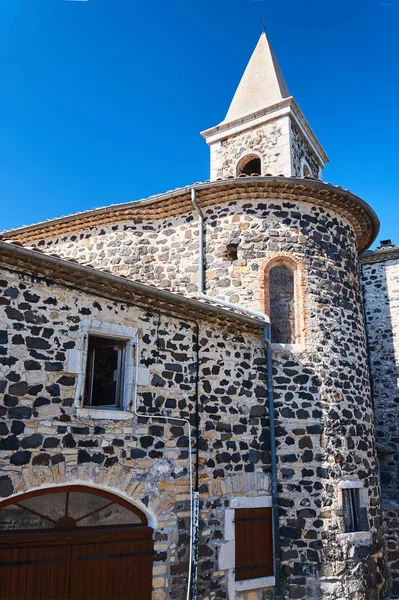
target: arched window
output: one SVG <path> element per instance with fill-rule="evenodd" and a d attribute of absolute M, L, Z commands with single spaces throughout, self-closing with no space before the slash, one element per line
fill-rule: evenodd
<path fill-rule="evenodd" d="M 289 253 L 273 253 L 262 267 L 262 273 L 261 288 L 264 300 L 264 312 L 270 317 L 271 325 L 271 343 L 278 344 L 303 345 L 306 325 L 305 292 L 305 281 L 303 263 L 296 257 Z"/>
<path fill-rule="evenodd" d="M 39 490 L 31 493 L 21 495 L 0 504 L 0 530 L 33 529 L 73 529 L 83 527 L 100 527 L 120 525 L 139 526 L 147 525 L 147 518 L 140 510 L 121 499 L 107 492 L 81 486 L 69 486 L 61 489 L 56 488 Z"/>
<path fill-rule="evenodd" d="M 271 268 L 269 275 L 269 289 L 270 309 L 271 331 L 271 341 L 274 343 L 295 344 L 295 301 L 294 278 L 294 272 L 287 266 L 283 265 L 279 266 L 278 265 Z"/>
<path fill-rule="evenodd" d="M 301 176 L 304 177 L 312 177 L 313 174 L 311 169 L 308 163 L 304 157 L 301 162 Z"/>
<path fill-rule="evenodd" d="M 259 156 L 252 154 L 243 157 L 239 162 L 237 166 L 237 176 L 244 175 L 250 176 L 253 175 L 261 175 L 261 160 Z"/>

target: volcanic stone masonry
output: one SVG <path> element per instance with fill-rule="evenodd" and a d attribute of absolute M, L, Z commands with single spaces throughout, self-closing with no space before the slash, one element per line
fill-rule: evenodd
<path fill-rule="evenodd" d="M 398 509 L 397 329 L 398 281 L 397 263 L 367 256 L 362 259 L 369 356 L 360 286 L 359 255 L 371 245 L 378 232 L 378 219 L 370 207 L 352 193 L 321 181 L 321 172 L 328 158 L 288 89 L 266 36 L 263 32 L 224 121 L 202 133 L 211 149 L 211 181 L 174 191 L 142 201 L 115 205 L 3 233 L 0 286 L 0 499 L 11 498 L 27 491 L 65 483 L 85 483 L 114 492 L 142 509 L 154 529 L 153 600 L 183 600 L 187 593 L 190 531 L 189 445 L 188 429 L 178 418 L 188 419 L 192 428 L 192 453 L 200 494 L 197 600 L 271 600 L 275 597 L 274 576 L 235 581 L 235 509 L 271 507 L 271 457 L 267 370 L 261 322 L 233 310 L 223 312 L 214 302 L 198 302 L 199 221 L 191 200 L 198 203 L 204 215 L 205 292 L 213 297 L 266 313 L 269 307 L 268 277 L 272 265 L 289 266 L 294 280 L 295 334 L 291 344 L 272 344 L 279 517 L 278 535 L 281 545 L 282 600 L 384 600 L 393 590 L 399 594 Z M 103 411 L 81 406 L 87 336 L 89 331 L 124 332 L 130 339 L 128 402 L 121 411 Z M 356 527 L 347 527 L 344 498 L 356 498 Z M 262 158 L 253 177 L 240 172 L 240 164 L 255 157 Z M 382 460 L 385 524 L 382 515 L 376 441 Z M 136 365 L 139 417 L 132 411 Z M 377 429 L 375 433 L 370 374 L 374 391 Z M 175 418 L 161 420 L 156 413 Z"/>
<path fill-rule="evenodd" d="M 393 594 L 399 594 L 399 427 L 398 413 L 399 397 L 398 391 L 399 371 L 397 358 L 399 351 L 399 256 L 397 247 L 364 255 L 361 262 L 362 270 L 362 282 L 365 316 L 366 320 L 375 413 L 376 441 L 381 445 L 380 471 L 386 533 L 386 545 L 388 566 L 393 580 L 392 590 Z"/>
<path fill-rule="evenodd" d="M 282 568 L 286 598 L 378 599 L 383 585 L 382 528 L 365 332 L 360 298 L 356 241 L 351 225 L 332 211 L 312 204 L 310 195 L 306 202 L 278 201 L 267 197 L 230 202 L 205 209 L 207 280 L 211 294 L 252 307 L 262 307 L 262 272 L 270 257 L 290 255 L 302 264 L 306 282 L 303 301 L 306 327 L 301 345 L 273 352 L 273 376 L 275 389 Z M 6 396 L 8 416 L 7 431 L 12 429 L 13 410 L 28 410 L 30 418 L 26 424 L 29 441 L 40 426 L 40 410 L 51 412 L 48 434 L 60 441 L 56 450 L 44 449 L 38 438 L 36 450 L 21 447 L 24 437 L 5 442 L 19 445 L 8 452 L 6 461 L 27 460 L 26 472 L 38 461 L 52 461 L 52 452 L 64 457 L 73 477 L 84 471 L 86 477 L 98 477 L 107 468 L 124 475 L 109 476 L 113 482 L 139 478 L 144 484 L 139 498 L 150 506 L 164 480 L 154 482 L 149 495 L 146 471 L 151 466 L 167 474 L 168 481 L 186 468 L 187 440 L 180 429 L 176 440 L 168 430 L 157 437 L 170 440 L 169 463 L 162 463 L 163 443 L 147 429 L 155 425 L 140 423 L 141 439 L 127 423 L 106 441 L 95 440 L 95 428 L 109 426 L 77 415 L 73 406 L 73 389 L 56 388 L 55 403 L 47 392 L 64 382 L 65 344 L 79 340 L 81 320 L 91 318 L 139 326 L 142 365 L 150 370 L 148 388 L 140 388 L 141 403 L 148 408 L 178 408 L 179 415 L 192 415 L 190 368 L 194 343 L 190 326 L 157 324 L 157 315 L 140 315 L 136 309 L 87 298 L 82 294 L 49 290 L 34 297 L 30 278 L 28 291 L 8 279 L 4 292 L 7 336 L 11 358 L 3 359 L 12 374 Z M 247 495 L 269 494 L 269 454 L 263 349 L 259 334 L 247 339 L 239 331 L 231 338 L 203 322 L 200 334 L 200 439 L 198 448 L 201 468 L 201 539 L 199 577 L 199 598 L 228 598 L 229 570 L 223 568 L 224 512 L 237 487 Z M 193 213 L 155 222 L 123 222 L 76 231 L 67 236 L 37 241 L 38 247 L 164 287 L 196 292 L 197 226 Z M 341 496 L 341 486 L 349 481 L 362 487 L 368 532 L 344 533 Z M 157 354 L 156 330 L 163 334 L 163 348 L 175 346 L 176 328 L 187 340 L 178 345 L 179 361 L 172 361 L 168 352 Z M 171 580 L 170 595 L 178 599 L 185 572 L 171 556 L 165 562 L 180 581 Z M 37 382 L 40 407 L 36 414 L 33 398 L 16 395 L 12 386 L 22 383 L 24 390 Z M 109 458 L 80 446 L 90 443 L 114 447 Z M 39 369 L 24 387 L 22 361 Z M 226 245 L 236 243 L 238 258 L 231 263 L 226 257 Z M 250 479 L 237 485 L 237 478 L 257 473 L 256 487 Z M 172 501 L 166 510 L 171 520 L 175 505 Z M 67 332 L 68 318 L 73 322 L 74 332 Z M 81 437 L 75 437 L 71 428 L 81 428 Z M 91 461 L 79 468 L 79 456 Z M 112 445 L 114 437 L 122 441 L 120 448 Z M 61 348 L 46 339 L 58 338 Z M 58 419 L 66 420 L 58 434 Z M 38 468 L 49 474 L 50 465 Z M 169 399 L 165 400 L 165 389 L 171 389 Z M 65 451 L 65 442 L 76 446 Z M 17 469 L 13 478 L 23 478 Z M 112 422 L 109 430 L 122 425 Z M 174 371 L 182 364 L 183 373 Z M 162 583 L 162 594 L 169 594 Z"/>

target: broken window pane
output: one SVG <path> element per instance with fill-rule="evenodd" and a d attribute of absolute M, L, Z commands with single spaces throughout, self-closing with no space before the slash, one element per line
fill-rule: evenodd
<path fill-rule="evenodd" d="M 89 336 L 88 347 L 88 355 L 85 390 L 85 404 L 94 406 L 105 407 L 121 407 L 123 368 L 123 362 L 125 342 L 109 338 L 104 338 L 96 336 Z"/>
<path fill-rule="evenodd" d="M 295 343 L 295 303 L 294 280 L 294 273 L 288 266 L 276 266 L 271 268 L 269 275 L 269 288 L 270 308 L 271 330 L 271 341 L 274 343 L 282 343 L 291 344 Z"/>

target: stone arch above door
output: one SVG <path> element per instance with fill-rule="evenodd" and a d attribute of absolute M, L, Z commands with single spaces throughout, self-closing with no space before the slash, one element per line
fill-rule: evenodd
<path fill-rule="evenodd" d="M 148 520 L 143 511 L 125 500 L 105 490 L 81 485 L 71 485 L 49 488 L 40 488 L 36 490 L 15 496 L 0 503 L 0 530 L 39 529 L 72 529 L 84 527 L 125 526 L 148 526 Z"/>

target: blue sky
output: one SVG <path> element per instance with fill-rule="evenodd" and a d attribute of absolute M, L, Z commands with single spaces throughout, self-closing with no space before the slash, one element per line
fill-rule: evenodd
<path fill-rule="evenodd" d="M 398 174 L 399 113 L 397 108 L 399 89 L 399 1 L 349 0 L 169 0 L 99 0 L 77 1 L 51 0 L 0 0 L 0 230 L 14 227 L 99 206 L 132 200 L 209 178 L 209 151 L 199 132 L 221 121 L 260 33 L 260 17 L 265 20 L 269 36 L 290 89 L 331 159 L 323 179 L 346 188 L 363 197 L 378 212 L 382 225 L 379 239 L 390 238 L 399 245 Z"/>

